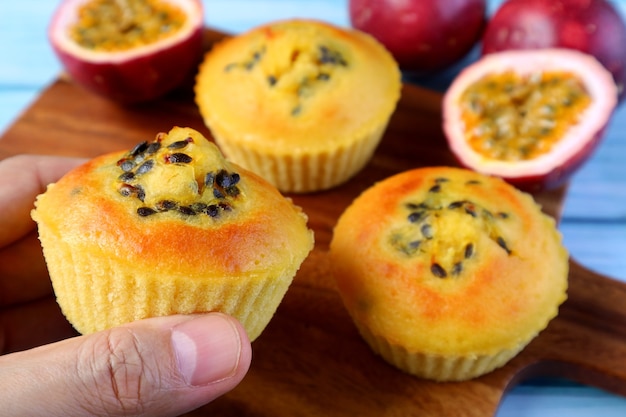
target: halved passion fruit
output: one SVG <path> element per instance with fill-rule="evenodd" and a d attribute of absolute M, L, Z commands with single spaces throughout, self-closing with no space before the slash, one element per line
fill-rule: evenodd
<path fill-rule="evenodd" d="M 182 84 L 195 70 L 202 56 L 203 9 L 200 0 L 64 0 L 55 12 L 49 28 L 49 38 L 55 52 L 74 81 L 92 91 L 117 101 L 128 103 L 147 101 L 161 96 Z"/>
<path fill-rule="evenodd" d="M 500 177 L 528 192 L 554 188 L 565 183 L 592 153 L 598 144 L 617 103 L 617 88 L 610 73 L 592 56 L 571 49 L 541 49 L 537 50 L 515 50 L 495 53 L 484 56 L 461 72 L 446 92 L 443 101 L 443 127 L 451 150 L 462 165 L 481 173 Z"/>

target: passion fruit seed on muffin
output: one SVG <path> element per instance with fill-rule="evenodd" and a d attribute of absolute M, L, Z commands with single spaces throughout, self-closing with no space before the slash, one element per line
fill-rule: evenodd
<path fill-rule="evenodd" d="M 558 307 L 567 297 L 568 256 L 552 218 L 544 214 L 533 198 L 500 179 L 457 168 L 432 167 L 411 170 L 386 179 L 367 190 L 352 203 L 341 216 L 334 230 L 330 248 L 331 269 L 344 304 L 364 339 L 374 351 L 399 369 L 418 376 L 441 381 L 471 379 L 503 365 L 527 345 L 558 313 Z"/>
<path fill-rule="evenodd" d="M 273 315 L 301 264 L 313 247 L 313 233 L 306 227 L 307 217 L 301 210 L 260 177 L 224 159 L 218 148 L 193 129 L 175 127 L 168 133 L 159 133 L 153 141 L 141 142 L 130 151 L 107 154 L 94 159 L 69 173 L 39 196 L 32 214 L 38 225 L 39 234 L 57 300 L 67 318 L 80 333 L 89 333 L 146 317 L 214 311 L 221 311 L 240 319 L 252 341 L 261 333 Z"/>
<path fill-rule="evenodd" d="M 372 37 L 356 30 L 350 30 L 311 20 L 287 20 L 262 26 L 219 43 L 205 57 L 196 79 L 195 96 L 201 113 L 217 142 L 228 157 L 262 176 L 283 191 L 308 192 L 331 188 L 346 181 L 364 167 L 378 145 L 400 96 L 401 82 L 399 69 L 389 52 Z"/>

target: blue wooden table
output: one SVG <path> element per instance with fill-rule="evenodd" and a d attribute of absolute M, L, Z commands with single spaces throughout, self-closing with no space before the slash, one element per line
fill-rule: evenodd
<path fill-rule="evenodd" d="M 566 198 L 560 228 L 564 236 L 564 242 L 573 257 L 591 269 L 626 283 L 626 104 L 615 113 L 603 143 L 593 157 L 574 177 Z M 13 121 L 62 70 L 51 50 L 46 37 L 46 30 L 52 13 L 58 2 L 50 0 L 1 0 L 0 10 L 0 132 L 4 131 Z M 505 397 L 498 413 L 501 417 L 541 416 L 546 417 L 566 416 L 571 417 L 596 416 L 611 417 L 626 416 L 626 399 L 600 390 L 561 380 L 542 379 L 527 381 L 516 387 Z M 231 33 L 241 32 L 262 23 L 280 18 L 301 17 L 319 18 L 339 25 L 349 26 L 347 0 L 204 0 L 207 25 Z M 626 0 L 613 0 L 614 5 L 626 20 Z M 490 0 L 488 13 L 492 13 L 502 0 Z M 445 88 L 446 77 L 441 77 L 432 87 Z"/>

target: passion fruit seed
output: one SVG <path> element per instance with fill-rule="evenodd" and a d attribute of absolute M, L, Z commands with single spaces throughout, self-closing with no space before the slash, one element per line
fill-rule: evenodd
<path fill-rule="evenodd" d="M 320 83 L 324 83 L 330 80 L 337 68 L 350 66 L 348 62 L 340 51 L 325 45 L 318 45 L 317 49 L 313 48 L 309 50 L 301 49 L 292 50 L 290 58 L 291 67 L 281 73 L 266 74 L 267 85 L 271 88 L 279 87 L 290 90 L 294 97 L 295 104 L 291 109 L 291 116 L 299 116 L 303 110 L 303 101 L 315 94 Z M 253 70 L 266 56 L 267 46 L 262 46 L 261 48 L 253 50 L 242 61 L 228 63 L 224 68 L 225 73 L 238 69 L 248 71 Z M 308 68 L 312 68 L 306 77 L 293 77 L 289 74 L 300 60 L 305 62 Z M 293 85 L 293 78 L 298 78 L 297 84 Z M 281 85 L 283 75 L 287 81 Z"/>
<path fill-rule="evenodd" d="M 228 72 L 237 68 L 243 69 L 247 71 L 251 71 L 262 58 L 266 51 L 265 45 L 258 50 L 254 50 L 250 53 L 248 57 L 239 62 L 233 62 L 228 64 L 224 67 L 224 71 Z"/>
<path fill-rule="evenodd" d="M 176 209 L 179 205 L 175 202 L 170 200 L 162 200 L 156 204 L 156 209 L 160 212 L 172 210 Z"/>
<path fill-rule="evenodd" d="M 340 52 L 323 45 L 318 47 L 319 53 L 319 62 L 323 64 L 327 64 L 343 66 L 345 67 L 348 66 L 348 63 Z"/>
<path fill-rule="evenodd" d="M 433 193 L 437 193 L 441 191 L 441 186 L 438 184 L 437 184 L 433 186 L 429 189 L 429 192 Z"/>
<path fill-rule="evenodd" d="M 136 170 L 135 173 L 137 175 L 141 175 L 150 171 L 154 166 L 154 161 L 153 159 L 149 159 L 141 164 Z"/>
<path fill-rule="evenodd" d="M 178 209 L 179 212 L 183 214 L 188 216 L 192 216 L 198 214 L 193 208 L 186 206 L 179 206 Z"/>
<path fill-rule="evenodd" d="M 215 182 L 215 173 L 211 172 L 208 172 L 205 176 L 204 183 L 205 187 L 213 187 L 213 186 Z"/>
<path fill-rule="evenodd" d="M 128 172 L 134 168 L 135 164 L 133 160 L 126 159 L 122 159 L 118 161 L 118 165 L 124 172 Z"/>
<path fill-rule="evenodd" d="M 135 187 L 129 184 L 122 184 L 122 185 L 119 189 L 120 194 L 125 197 L 133 196 L 134 195 L 138 195 L 138 189 Z"/>
<path fill-rule="evenodd" d="M 143 141 L 135 145 L 130 152 L 130 157 L 134 158 L 146 151 L 148 147 L 149 146 L 147 141 Z"/>
<path fill-rule="evenodd" d="M 225 193 L 224 195 L 223 191 L 218 188 L 214 188 L 213 190 L 213 194 L 215 198 L 220 199 L 224 199 L 225 197 Z"/>
<path fill-rule="evenodd" d="M 435 263 L 431 265 L 431 271 L 435 276 L 439 278 L 443 278 L 447 277 L 447 273 L 443 267 L 437 263 Z"/>
<path fill-rule="evenodd" d="M 119 176 L 118 179 L 123 182 L 128 182 L 134 179 L 135 175 L 134 172 L 125 172 Z"/>
<path fill-rule="evenodd" d="M 529 76 L 522 76 L 512 71 L 487 75 L 466 89 L 460 99 L 463 120 L 468 143 L 476 152 L 488 158 L 507 161 L 529 160 L 549 152 L 569 128 L 579 122 L 579 115 L 591 104 L 591 99 L 579 78 L 571 73 L 558 71 L 535 73 Z"/>
<path fill-rule="evenodd" d="M 187 164 L 192 162 L 193 158 L 188 154 L 177 152 L 171 153 L 171 151 L 185 148 L 188 144 L 193 143 L 193 138 L 189 137 L 185 140 L 174 142 L 163 149 L 161 142 L 167 135 L 163 133 L 159 133 L 151 144 L 146 141 L 138 144 L 117 161 L 117 165 L 122 172 L 117 179 L 120 184 L 118 190 L 123 197 L 135 197 L 144 203 L 146 194 L 142 185 L 138 183 L 143 175 L 147 174 L 155 168 L 159 154 L 163 154 L 162 159 L 166 164 Z M 212 218 L 217 218 L 223 212 L 232 211 L 235 199 L 240 195 L 241 191 L 237 185 L 242 180 L 238 173 L 221 169 L 217 171 L 205 173 L 204 182 L 198 191 L 198 198 L 200 199 L 205 188 L 212 189 L 211 195 L 220 202 L 211 202 L 197 201 L 187 205 L 171 200 L 161 200 L 152 207 L 143 206 L 137 209 L 137 214 L 142 217 L 147 217 L 159 213 L 176 212 L 186 216 L 194 216 L 200 214 L 205 214 Z"/>
<path fill-rule="evenodd" d="M 142 45 L 147 45 L 171 36 L 184 26 L 186 17 L 182 10 L 166 1 L 152 0 L 90 0 L 79 8 L 77 23 L 70 29 L 73 40 L 82 47 L 98 51 L 124 51 Z"/>
<path fill-rule="evenodd" d="M 210 205 L 208 205 L 204 211 L 205 213 L 211 217 L 217 217 L 219 214 L 220 208 L 218 205 L 212 204 Z"/>
<path fill-rule="evenodd" d="M 500 247 L 502 247 L 509 255 L 511 252 L 511 251 L 508 247 L 506 241 L 500 236 L 499 235 L 496 239 L 496 241 Z"/>
<path fill-rule="evenodd" d="M 160 141 L 156 141 L 149 144 L 145 151 L 145 154 L 150 155 L 155 153 L 161 148 L 161 144 Z"/>
<path fill-rule="evenodd" d="M 464 252 L 464 258 L 467 259 L 471 258 L 473 254 L 474 246 L 472 243 L 468 243 L 465 247 Z"/>
<path fill-rule="evenodd" d="M 184 153 L 175 153 L 171 154 L 167 154 L 164 158 L 166 163 L 179 164 L 187 164 L 192 162 L 193 158 L 190 156 Z"/>
<path fill-rule="evenodd" d="M 221 187 L 225 189 L 228 189 L 236 185 L 240 180 L 240 175 L 236 173 L 229 174 L 226 170 L 220 170 L 217 174 L 215 178 L 216 183 Z"/>
<path fill-rule="evenodd" d="M 421 220 L 426 213 L 426 211 L 412 211 L 407 217 L 407 218 L 411 223 L 415 223 Z M 409 207 L 412 209 L 418 208 L 416 207 Z"/>
<path fill-rule="evenodd" d="M 448 179 L 438 179 L 430 189 L 426 200 L 418 203 L 412 202 L 405 203 L 403 207 L 409 211 L 406 224 L 391 232 L 389 242 L 393 248 L 407 256 L 428 256 L 431 260 L 430 272 L 436 277 L 445 278 L 452 276 L 460 276 L 464 269 L 464 262 L 470 261 L 476 257 L 476 245 L 472 242 L 463 242 L 455 249 L 451 261 L 447 261 L 447 266 L 441 261 L 436 260 L 431 250 L 436 244 L 438 236 L 433 222 L 426 220 L 444 217 L 446 211 L 459 210 L 468 215 L 471 221 L 476 222 L 475 227 L 484 230 L 489 237 L 493 241 L 509 255 L 513 254 L 506 241 L 499 232 L 498 222 L 509 220 L 510 214 L 500 211 L 496 216 L 489 210 L 467 199 L 461 200 L 446 201 L 445 194 L 441 193 Z M 473 187 L 481 185 L 478 181 L 465 182 L 466 186 Z M 436 190 L 434 195 L 432 189 Z"/>
<path fill-rule="evenodd" d="M 157 213 L 155 210 L 148 207 L 141 207 L 137 209 L 137 214 L 142 217 L 146 217 Z"/>
<path fill-rule="evenodd" d="M 193 138 L 189 137 L 184 140 L 174 142 L 166 147 L 169 149 L 181 149 L 187 146 L 188 144 L 193 142 Z"/>
<path fill-rule="evenodd" d="M 429 224 L 423 224 L 420 229 L 422 236 L 427 239 L 431 239 L 434 237 L 434 233 L 431 225 Z"/>

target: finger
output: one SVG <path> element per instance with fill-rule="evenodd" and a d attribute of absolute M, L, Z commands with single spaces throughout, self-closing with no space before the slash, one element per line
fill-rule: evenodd
<path fill-rule="evenodd" d="M 251 347 L 245 332 L 239 323 L 230 317 L 217 313 L 203 315 L 162 317 L 144 320 L 88 336 L 73 338 L 32 350 L 0 357 L 0 402 L 8 415 L 86 416 L 97 415 L 136 416 L 176 416 L 199 407 L 234 388 L 243 378 L 248 369 L 251 358 Z"/>
<path fill-rule="evenodd" d="M 52 288 L 42 250 L 35 231 L 31 231 L 28 235 L 21 239 L 0 250 L 0 307 L 16 304 L 41 298 L 52 293 Z"/>
<path fill-rule="evenodd" d="M 77 333 L 64 317 L 54 298 L 50 296 L 42 299 L 19 305 L 0 311 L 0 354 L 15 352 L 54 342 L 78 335 Z"/>
<path fill-rule="evenodd" d="M 35 226 L 30 217 L 30 213 L 37 195 L 44 191 L 48 184 L 55 182 L 71 169 L 83 163 L 84 159 L 64 157 L 29 155 L 21 155 L 0 160 L 0 248 L 20 238 Z"/>

